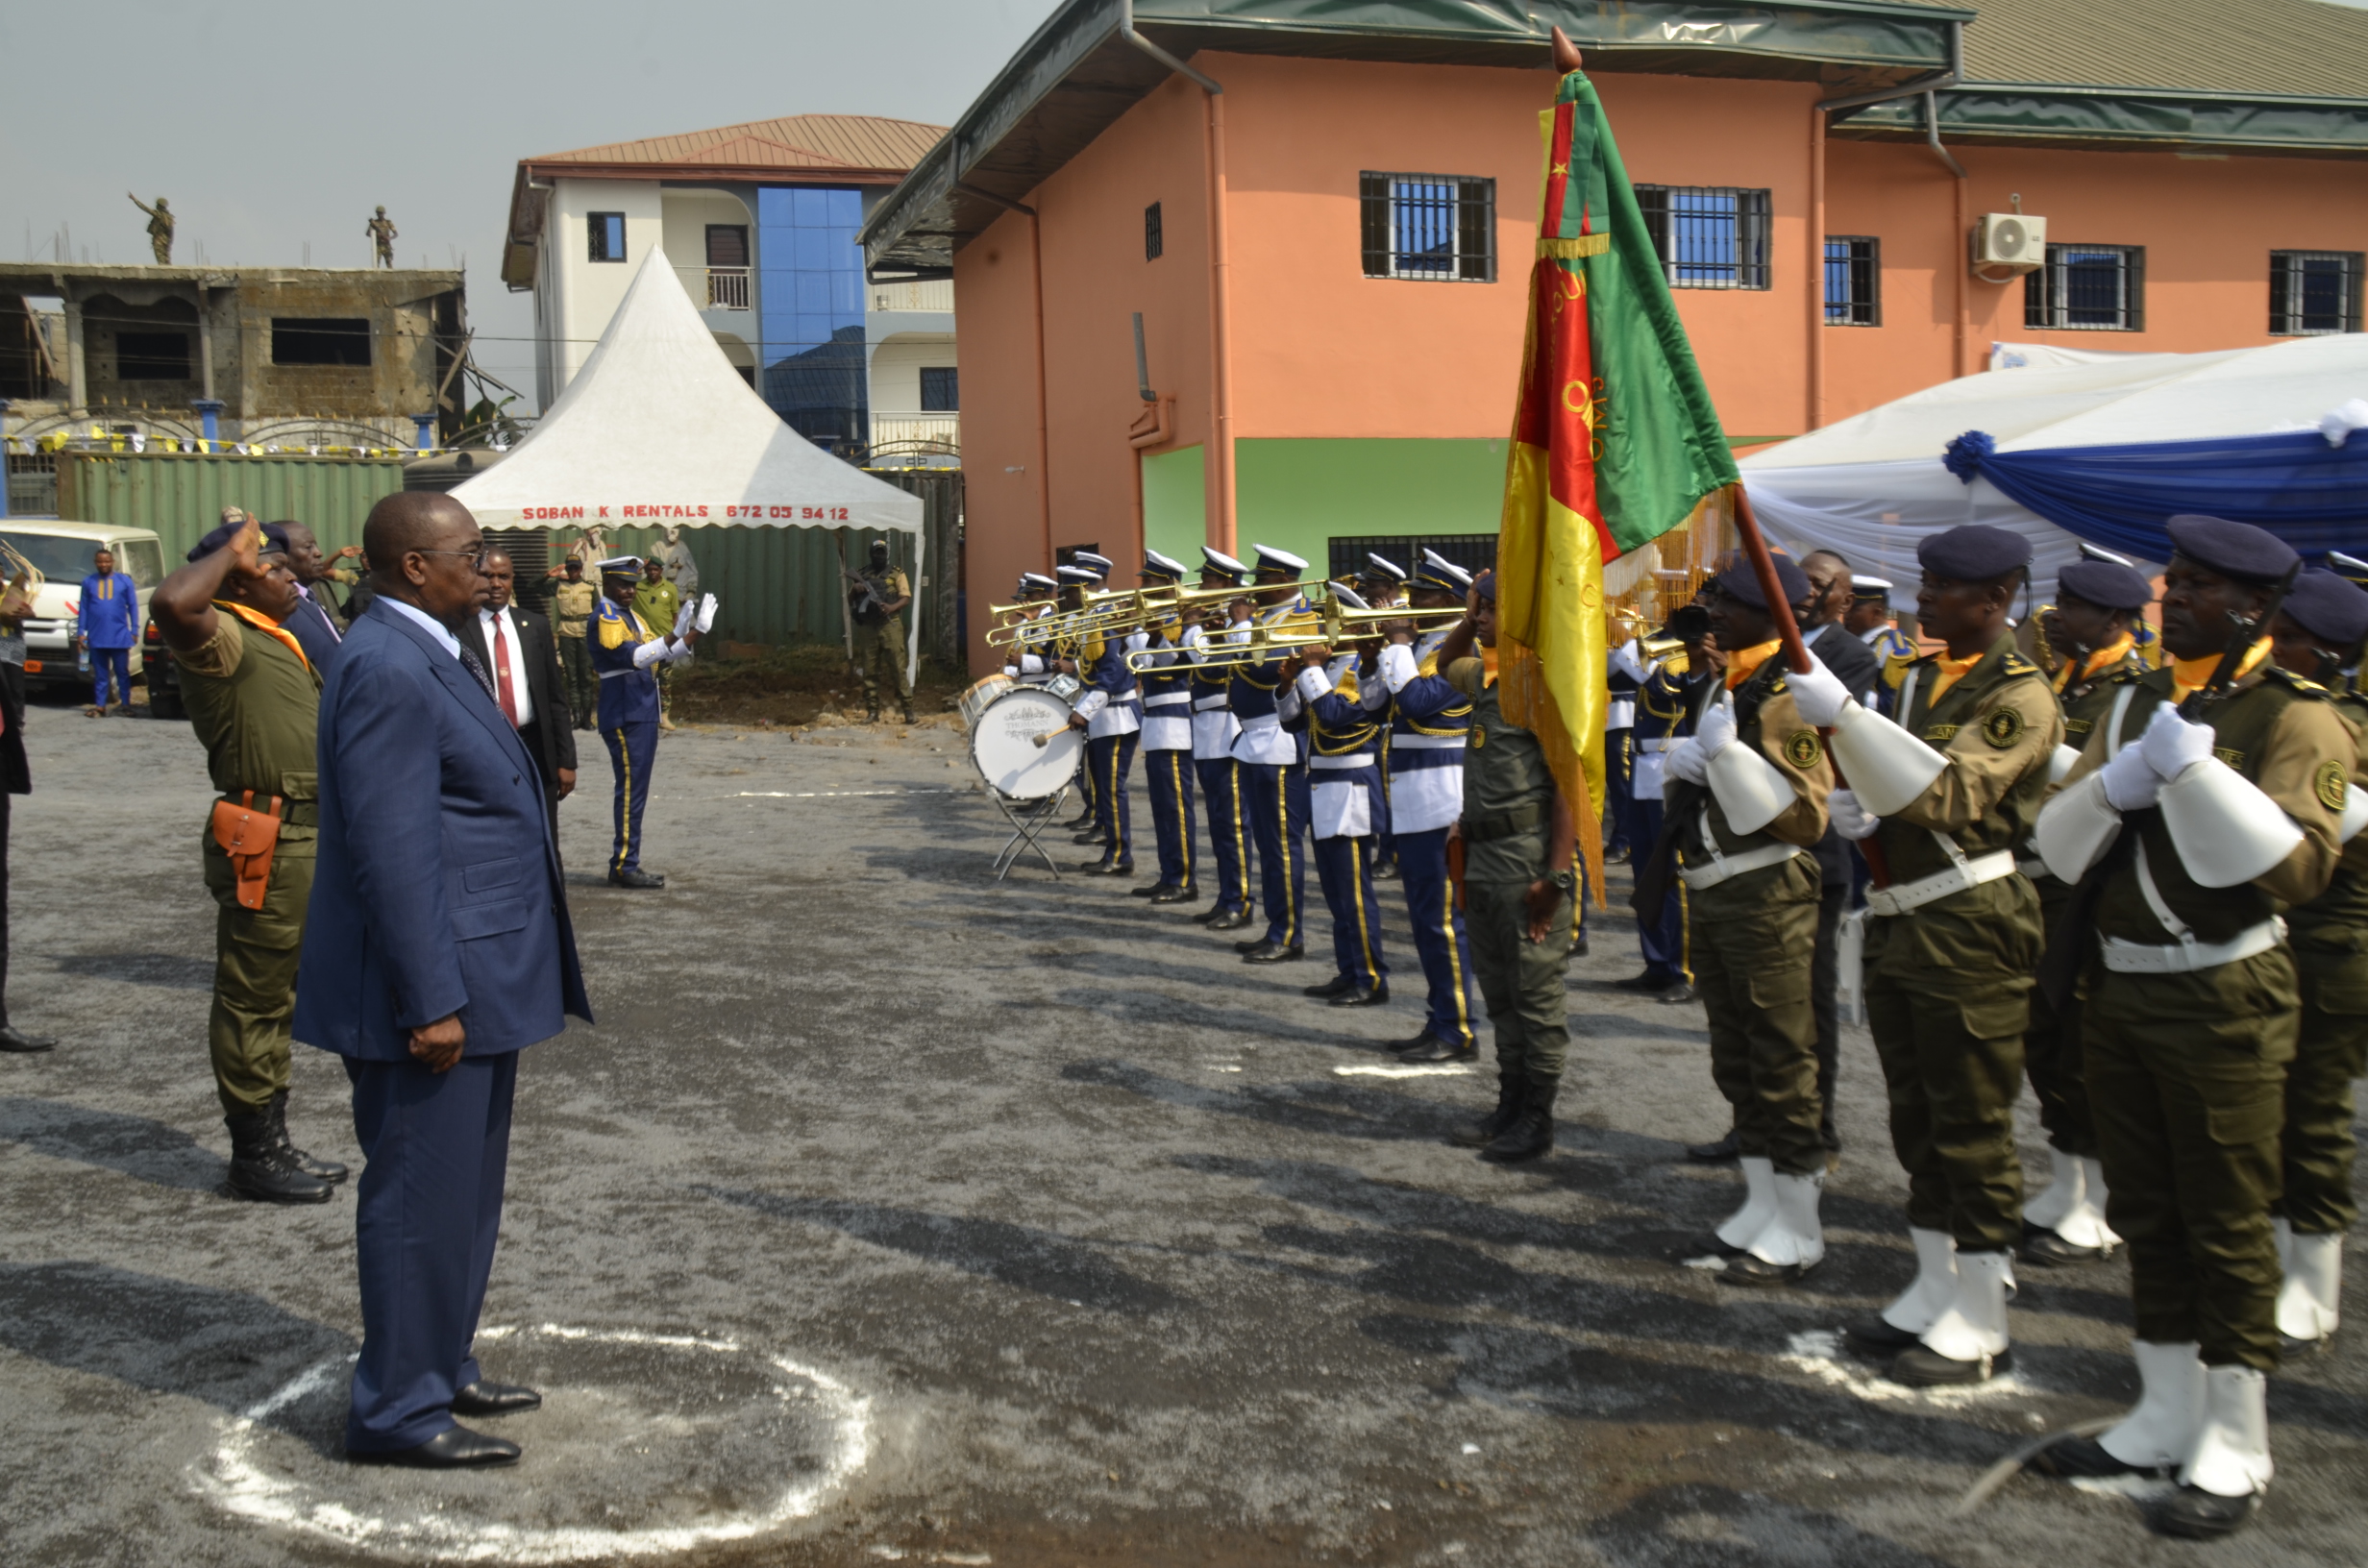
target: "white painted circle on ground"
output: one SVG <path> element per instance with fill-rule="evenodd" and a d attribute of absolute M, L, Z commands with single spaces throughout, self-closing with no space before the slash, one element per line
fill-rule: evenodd
<path fill-rule="evenodd" d="M 540 1564 L 651 1556 L 755 1536 L 814 1514 L 869 1458 L 870 1402 L 826 1373 L 728 1339 L 545 1326 L 481 1330 L 478 1350 L 497 1362 L 487 1375 L 539 1386 L 546 1403 L 531 1414 L 470 1423 L 524 1445 L 521 1464 L 492 1471 L 432 1471 L 354 1465 L 342 1456 L 351 1357 L 319 1362 L 222 1426 L 218 1444 L 190 1467 L 193 1487 L 230 1514 L 318 1536 L 374 1556 L 429 1560 Z"/>

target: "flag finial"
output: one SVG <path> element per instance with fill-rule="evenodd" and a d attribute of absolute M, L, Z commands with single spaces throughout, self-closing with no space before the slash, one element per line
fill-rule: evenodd
<path fill-rule="evenodd" d="M 1581 52 L 1558 25 L 1551 29 L 1551 46 L 1554 67 L 1558 75 L 1566 75 L 1582 69 L 1583 60 Z"/>

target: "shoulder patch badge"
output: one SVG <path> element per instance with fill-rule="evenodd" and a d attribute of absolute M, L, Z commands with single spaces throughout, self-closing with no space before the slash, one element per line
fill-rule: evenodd
<path fill-rule="evenodd" d="M 2348 772 L 2343 762 L 2331 759 L 2322 763 L 2314 775 L 2315 793 L 2321 804 L 2331 811 L 2340 813 L 2346 805 L 2349 785 Z"/>
<path fill-rule="evenodd" d="M 1817 766 L 1823 756 L 1823 745 L 1814 729 L 1803 728 L 1788 734 L 1784 744 L 1785 757 L 1798 770 L 1806 772 Z"/>
<path fill-rule="evenodd" d="M 1475 724 L 1470 727 L 1468 745 L 1475 750 L 1484 747 L 1489 733 L 1485 724 Z"/>
<path fill-rule="evenodd" d="M 2022 714 L 2010 707 L 2002 707 L 1992 712 L 1982 723 L 1982 733 L 1989 745 L 1998 749 L 2010 749 L 2021 738 L 2026 728 Z"/>

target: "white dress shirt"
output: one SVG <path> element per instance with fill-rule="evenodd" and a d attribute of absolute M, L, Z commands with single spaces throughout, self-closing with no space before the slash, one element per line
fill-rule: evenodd
<path fill-rule="evenodd" d="M 390 595 L 380 595 L 374 601 L 386 603 L 391 610 L 407 617 L 425 630 L 457 661 L 461 646 L 450 629 L 419 608 Z"/>
<path fill-rule="evenodd" d="M 496 683 L 497 700 L 502 679 L 494 655 L 494 624 L 499 619 L 506 649 L 511 689 L 517 712 L 515 722 L 520 728 L 531 722 L 534 712 L 528 680 L 520 627 L 508 605 L 498 611 L 481 609 L 479 617 L 481 636 L 484 647 L 487 674 Z"/>

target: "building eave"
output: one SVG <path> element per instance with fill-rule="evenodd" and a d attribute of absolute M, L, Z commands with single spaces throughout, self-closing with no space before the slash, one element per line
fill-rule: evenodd
<path fill-rule="evenodd" d="M 2253 156 L 2368 158 L 2368 99 L 2138 87 L 2105 85 L 1967 82 L 1935 94 L 1940 135 L 1954 143 L 2101 150 L 2155 151 L 2199 149 Z M 1922 140 L 1927 134 L 1921 98 L 1875 105 L 1838 121 L 1830 132 L 1837 139 Z"/>

